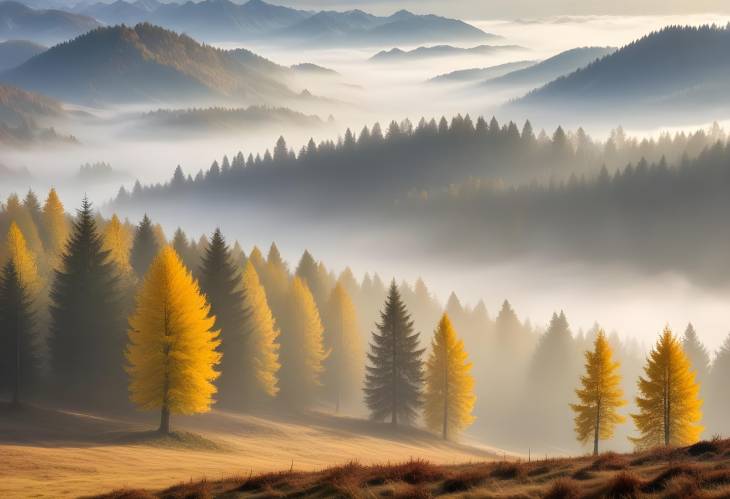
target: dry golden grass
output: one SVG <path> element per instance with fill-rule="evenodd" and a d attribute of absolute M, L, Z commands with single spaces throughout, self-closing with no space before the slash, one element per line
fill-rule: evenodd
<path fill-rule="evenodd" d="M 402 464 L 367 466 L 354 462 L 312 473 L 283 471 L 214 482 L 188 482 L 157 492 L 145 490 L 118 490 L 97 499 L 197 498 L 344 497 L 360 498 L 379 497 L 424 498 L 439 496 L 487 498 L 546 498 L 550 499 L 647 498 L 705 499 L 730 497 L 730 440 L 714 440 L 683 449 L 657 450 L 634 455 L 607 454 L 597 457 L 585 457 L 534 462 L 498 462 L 453 466 L 436 465 L 422 459 L 406 461 Z"/>
<path fill-rule="evenodd" d="M 354 458 L 364 465 L 386 462 L 402 462 L 417 458 L 441 464 L 490 460 L 498 454 L 488 449 L 449 444 L 418 430 L 394 430 L 388 425 L 379 425 L 367 421 L 314 414 L 289 419 L 275 416 L 247 416 L 218 412 L 196 417 L 173 419 L 174 428 L 181 431 L 171 437 L 161 438 L 153 431 L 155 418 L 119 419 L 30 408 L 15 413 L 0 405 L 0 498 L 26 497 L 55 498 L 97 494 L 111 490 L 159 489 L 178 482 L 218 481 L 227 476 L 247 477 L 277 470 L 314 471 L 348 462 Z M 143 493 L 131 491 L 129 497 L 146 497 Z"/>

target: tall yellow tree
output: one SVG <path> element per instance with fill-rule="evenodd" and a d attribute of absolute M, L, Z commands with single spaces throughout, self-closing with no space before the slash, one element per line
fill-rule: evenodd
<path fill-rule="evenodd" d="M 247 346 L 250 353 L 246 359 L 241 359 L 249 369 L 250 375 L 240 383 L 246 393 L 243 398 L 251 404 L 276 396 L 278 392 L 279 352 L 279 345 L 277 341 L 279 334 L 271 311 L 268 305 L 265 292 L 252 262 L 248 260 L 246 264 L 242 276 L 242 284 L 244 299 L 244 306 L 248 313 L 246 332 L 247 336 Z"/>
<path fill-rule="evenodd" d="M 280 378 L 280 397 L 283 402 L 297 409 L 309 406 L 315 401 L 321 390 L 321 379 L 324 368 L 323 364 L 327 356 L 323 344 L 323 329 L 319 313 L 312 295 L 302 278 L 293 277 L 286 297 L 285 312 L 281 315 L 280 358 L 281 363 Z"/>
<path fill-rule="evenodd" d="M 103 239 L 103 249 L 109 252 L 109 259 L 114 262 L 123 275 L 131 274 L 132 268 L 129 259 L 133 235 L 125 225 L 123 225 L 115 213 L 104 228 Z"/>
<path fill-rule="evenodd" d="M 343 285 L 339 282 L 331 291 L 324 314 L 325 330 L 325 347 L 331 352 L 325 364 L 326 369 L 324 383 L 328 397 L 335 402 L 335 412 L 339 412 L 341 405 L 350 403 L 357 397 L 361 397 L 361 387 L 364 371 L 364 352 L 362 346 L 362 336 L 360 332 L 356 310 L 351 298 Z"/>
<path fill-rule="evenodd" d="M 28 248 L 24 235 L 16 223 L 12 221 L 7 237 L 7 256 L 8 260 L 13 262 L 15 268 L 20 282 L 27 291 L 32 299 L 36 299 L 41 287 L 35 256 Z"/>
<path fill-rule="evenodd" d="M 130 376 L 129 388 L 131 400 L 143 410 L 161 409 L 161 419 L 159 431 L 166 434 L 170 432 L 170 415 L 207 412 L 211 407 L 216 388 L 213 382 L 220 375 L 215 369 L 222 356 L 216 349 L 219 344 L 218 332 L 212 330 L 215 319 L 208 316 L 210 307 L 201 293 L 196 282 L 171 247 L 167 245 L 153 261 L 148 270 L 137 296 L 136 309 L 129 321 L 130 325 L 126 355 L 128 363 L 127 370 Z"/>
<path fill-rule="evenodd" d="M 644 370 L 646 376 L 639 379 L 638 387 L 641 394 L 636 399 L 639 410 L 639 414 L 631 414 L 641 435 L 631 440 L 640 448 L 647 448 L 664 445 L 682 446 L 697 442 L 704 428 L 699 424 L 702 417 L 701 409 L 702 401 L 699 396 L 699 385 L 696 381 L 694 372 L 679 340 L 672 333 L 667 326 L 648 357 Z"/>
<path fill-rule="evenodd" d="M 426 388 L 424 398 L 424 414 L 427 427 L 435 432 L 441 432 L 443 439 L 448 439 L 473 423 L 474 419 L 472 413 L 476 400 L 474 393 L 474 379 L 470 373 L 472 366 L 465 351 L 463 341 L 459 339 L 448 315 L 444 313 L 433 336 L 430 355 L 426 365 Z"/>
<path fill-rule="evenodd" d="M 63 252 L 69 233 L 69 224 L 65 214 L 63 205 L 60 200 L 56 191 L 52 188 L 49 193 L 43 207 L 42 218 L 44 228 L 46 252 L 50 255 L 54 267 L 60 260 L 60 256 Z"/>
<path fill-rule="evenodd" d="M 623 392 L 620 386 L 621 378 L 618 372 L 620 364 L 613 360 L 613 353 L 603 330 L 599 330 L 594 343 L 594 350 L 585 352 L 585 375 L 581 377 L 581 387 L 575 391 L 580 403 L 570 405 L 575 413 L 575 431 L 579 442 L 586 444 L 592 437 L 594 455 L 598 454 L 599 440 L 606 440 L 612 437 L 616 425 L 625 422 L 626 418 L 616 411 L 626 405 Z"/>

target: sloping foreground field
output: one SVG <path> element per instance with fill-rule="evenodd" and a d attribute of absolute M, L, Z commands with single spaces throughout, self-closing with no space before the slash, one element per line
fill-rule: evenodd
<path fill-rule="evenodd" d="M 595 458 L 588 457 L 531 462 L 498 462 L 453 466 L 432 464 L 425 460 L 410 461 L 400 465 L 364 466 L 355 462 L 313 473 L 283 471 L 278 473 L 227 479 L 215 482 L 184 483 L 159 492 L 140 490 L 117 490 L 99 499 L 201 498 L 218 497 L 232 498 L 307 497 L 363 497 L 426 498 L 436 496 L 494 498 L 538 498 L 567 499 L 590 498 L 730 498 L 730 440 L 713 440 L 685 448 L 653 451 L 631 455 L 605 454 Z"/>
<path fill-rule="evenodd" d="M 154 418 L 120 419 L 46 409 L 24 408 L 18 412 L 0 404 L 0 498 L 30 497 L 53 498 L 93 495 L 123 488 L 157 490 L 178 482 L 213 481 L 228 476 L 249 476 L 278 470 L 315 471 L 356 459 L 363 463 L 398 462 L 419 458 L 442 464 L 491 460 L 502 454 L 483 448 L 443 443 L 437 438 L 419 430 L 393 430 L 388 426 L 361 420 L 314 414 L 289 419 L 275 416 L 244 416 L 220 412 L 189 418 L 173 418 L 175 435 L 161 439 L 154 431 Z"/>

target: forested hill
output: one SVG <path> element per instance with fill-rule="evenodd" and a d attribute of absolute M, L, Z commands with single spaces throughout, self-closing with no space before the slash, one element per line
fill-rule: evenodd
<path fill-rule="evenodd" d="M 705 110 L 716 116 L 718 108 L 727 108 L 730 104 L 726 90 L 730 81 L 730 27 L 703 26 L 699 27 L 669 27 L 640 39 L 574 73 L 558 79 L 533 92 L 516 102 L 513 107 L 526 108 L 532 111 L 567 109 L 582 113 L 605 112 L 611 115 L 640 109 L 648 114 L 681 111 L 685 119 L 693 118 Z"/>
<path fill-rule="evenodd" d="M 148 24 L 139 24 L 135 27 L 119 26 L 96 29 L 69 42 L 60 44 L 33 58 L 17 68 L 0 74 L 0 79 L 31 90 L 42 92 L 57 98 L 83 102 L 139 102 L 154 101 L 171 102 L 194 98 L 242 102 L 251 101 L 257 102 L 294 97 L 293 93 L 283 84 L 267 73 L 268 66 L 262 63 L 262 59 L 247 52 L 230 53 L 199 43 L 191 38 Z"/>
<path fill-rule="evenodd" d="M 90 17 L 58 10 L 33 9 L 19 2 L 13 1 L 0 1 L 0 40 L 29 39 L 41 43 L 50 44 L 79 35 L 100 26 L 99 22 Z"/>

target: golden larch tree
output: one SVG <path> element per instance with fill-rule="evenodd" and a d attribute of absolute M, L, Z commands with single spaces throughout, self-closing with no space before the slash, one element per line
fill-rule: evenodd
<path fill-rule="evenodd" d="M 65 214 L 63 205 L 60 200 L 55 189 L 51 188 L 43 207 L 42 218 L 44 228 L 46 252 L 50 255 L 54 267 L 60 260 L 60 256 L 63 252 L 70 231 L 69 224 Z"/>
<path fill-rule="evenodd" d="M 360 332 L 356 310 L 351 298 L 343 285 L 339 282 L 332 290 L 328 299 L 324 315 L 325 329 L 325 348 L 331 351 L 325 365 L 326 370 L 324 383 L 328 398 L 334 401 L 336 412 L 339 412 L 341 405 L 350 403 L 361 394 L 361 387 L 364 371 L 364 352 L 362 346 L 362 336 Z"/>
<path fill-rule="evenodd" d="M 31 299 L 35 299 L 40 290 L 41 285 L 35 257 L 28 247 L 24 235 L 16 223 L 12 221 L 7 236 L 6 251 L 8 260 L 13 262 L 18 278 L 20 282 L 30 295 Z"/>
<path fill-rule="evenodd" d="M 468 360 L 463 341 L 459 339 L 448 315 L 444 312 L 432 339 L 431 352 L 426 365 L 424 404 L 424 414 L 427 427 L 435 432 L 441 432 L 443 439 L 449 439 L 474 422 L 472 413 L 476 400 L 474 392 L 474 378 L 470 373 L 472 365 Z"/>
<path fill-rule="evenodd" d="M 214 317 L 209 317 L 209 306 L 195 281 L 171 246 L 166 246 L 158 255 L 148 269 L 136 298 L 136 309 L 129 321 L 128 344 L 126 354 L 130 379 L 129 387 L 131 400 L 140 408 L 146 410 L 161 409 L 160 433 L 170 433 L 170 414 L 190 414 L 206 412 L 210 409 L 216 389 L 213 382 L 220 375 L 215 369 L 222 356 L 216 349 L 220 343 L 217 331 L 213 331 Z"/>
<path fill-rule="evenodd" d="M 680 446 L 692 444 L 699 440 L 703 427 L 699 424 L 702 418 L 701 408 L 702 402 L 699 396 L 699 385 L 695 379 L 695 374 L 684 351 L 680 340 L 675 337 L 667 326 L 647 358 L 644 369 L 646 377 L 640 377 L 638 384 L 640 394 L 636 399 L 639 410 L 638 414 L 631 414 L 640 434 L 639 438 L 631 438 L 638 448 L 649 448 L 659 446 Z"/>
<path fill-rule="evenodd" d="M 131 274 L 132 269 L 129 258 L 132 244 L 133 235 L 125 225 L 123 225 L 115 213 L 104 228 L 103 239 L 103 249 L 109 252 L 109 259 L 114 262 L 123 275 Z"/>
<path fill-rule="evenodd" d="M 246 359 L 241 359 L 249 369 L 250 375 L 242 381 L 242 388 L 246 393 L 244 398 L 250 405 L 276 396 L 278 392 L 279 352 L 279 345 L 277 341 L 279 333 L 267 301 L 265 292 L 253 264 L 250 260 L 246 263 L 242 276 L 242 284 L 244 300 L 244 307 L 248 314 L 246 330 L 247 348 L 250 354 Z"/>
<path fill-rule="evenodd" d="M 619 371 L 620 363 L 613 361 L 613 353 L 605 334 L 604 330 L 599 330 L 594 343 L 594 349 L 585 352 L 585 373 L 581 378 L 581 387 L 575 391 L 580 402 L 570 405 L 575 414 L 575 430 L 578 441 L 585 444 L 593 438 L 593 453 L 597 456 L 599 447 L 599 440 L 606 440 L 613 437 L 615 425 L 625 422 L 626 418 L 618 413 L 618 409 L 626 405 L 623 392 L 620 386 L 621 378 Z"/>
<path fill-rule="evenodd" d="M 286 297 L 285 310 L 281 317 L 280 356 L 281 365 L 280 376 L 280 397 L 283 402 L 295 408 L 305 408 L 314 403 L 321 389 L 321 380 L 324 369 L 323 363 L 327 357 L 323 344 L 323 330 L 320 315 L 311 292 L 301 278 L 293 277 Z"/>

